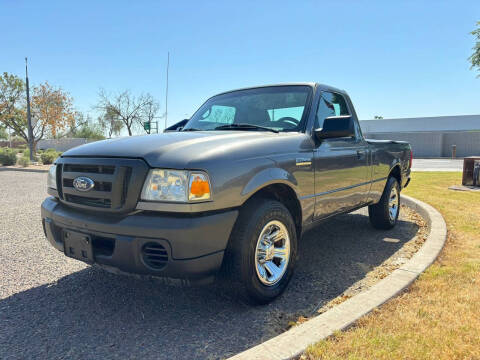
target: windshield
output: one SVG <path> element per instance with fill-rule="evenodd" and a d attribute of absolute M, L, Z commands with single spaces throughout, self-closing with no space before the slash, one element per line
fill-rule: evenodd
<path fill-rule="evenodd" d="M 293 86 L 279 86 L 249 89 L 236 91 L 212 97 L 195 113 L 185 126 L 184 130 L 257 130 L 294 131 L 303 131 L 305 119 L 304 113 L 306 105 L 312 90 L 310 86 L 295 85 Z"/>

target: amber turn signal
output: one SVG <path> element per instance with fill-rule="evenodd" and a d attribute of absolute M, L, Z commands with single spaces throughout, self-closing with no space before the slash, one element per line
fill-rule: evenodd
<path fill-rule="evenodd" d="M 193 173 L 190 175 L 189 194 L 189 200 L 206 200 L 210 199 L 210 185 L 207 177 L 205 174 L 197 173 Z"/>

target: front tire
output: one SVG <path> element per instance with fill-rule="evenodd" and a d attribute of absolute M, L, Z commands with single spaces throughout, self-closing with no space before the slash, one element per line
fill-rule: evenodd
<path fill-rule="evenodd" d="M 400 211 L 400 186 L 397 179 L 393 177 L 389 177 L 380 201 L 376 204 L 372 205 L 368 207 L 370 221 L 373 227 L 380 229 L 391 229 L 396 225 Z"/>
<path fill-rule="evenodd" d="M 279 296 L 285 289 L 292 276 L 297 252 L 297 240 L 295 224 L 291 215 L 287 208 L 278 201 L 266 199 L 253 199 L 242 208 L 239 218 L 234 228 L 225 256 L 224 271 L 229 281 L 230 286 L 234 292 L 249 303 L 265 304 Z"/>

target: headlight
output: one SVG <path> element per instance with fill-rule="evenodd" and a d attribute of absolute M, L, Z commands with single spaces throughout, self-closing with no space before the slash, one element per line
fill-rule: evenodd
<path fill-rule="evenodd" d="M 56 178 L 56 170 L 57 166 L 56 165 L 52 165 L 49 170 L 47 180 L 47 186 L 48 188 L 57 189 Z"/>
<path fill-rule="evenodd" d="M 142 190 L 141 199 L 151 201 L 179 202 L 198 201 L 210 200 L 211 196 L 210 189 L 210 185 L 208 177 L 205 173 L 176 170 L 156 169 L 151 169 L 148 175 Z"/>

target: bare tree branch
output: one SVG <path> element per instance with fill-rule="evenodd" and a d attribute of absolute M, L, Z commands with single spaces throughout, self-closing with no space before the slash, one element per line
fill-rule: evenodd
<path fill-rule="evenodd" d="M 115 120 L 121 121 L 128 131 L 129 136 L 132 136 L 135 129 L 138 128 L 143 128 L 142 121 L 148 121 L 148 114 L 153 117 L 158 111 L 159 106 L 150 94 L 143 94 L 137 97 L 131 94 L 130 90 L 126 90 L 116 95 L 108 95 L 103 88 L 99 90 L 99 99 L 96 108 L 102 112 L 103 123 L 110 123 L 108 130 L 110 137 L 118 128 L 113 126 Z"/>

